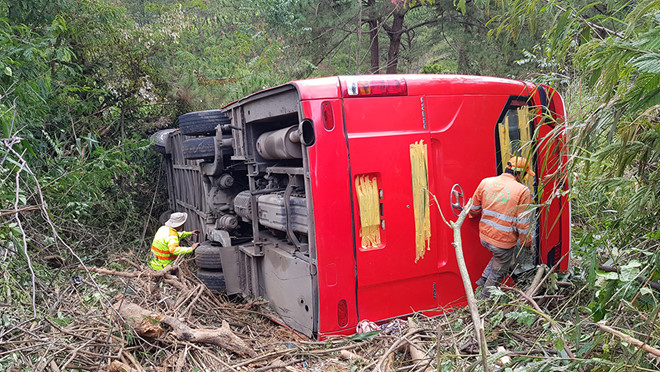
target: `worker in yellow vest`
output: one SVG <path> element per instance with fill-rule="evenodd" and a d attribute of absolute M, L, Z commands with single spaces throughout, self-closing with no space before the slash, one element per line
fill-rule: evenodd
<path fill-rule="evenodd" d="M 192 235 L 196 235 L 200 232 L 197 230 L 190 232 L 182 231 L 183 226 L 187 218 L 187 213 L 172 213 L 165 225 L 159 228 L 150 247 L 154 257 L 149 263 L 150 267 L 155 270 L 161 270 L 171 264 L 178 255 L 192 252 L 200 244 L 195 242 L 191 247 L 180 247 L 180 240 Z"/>

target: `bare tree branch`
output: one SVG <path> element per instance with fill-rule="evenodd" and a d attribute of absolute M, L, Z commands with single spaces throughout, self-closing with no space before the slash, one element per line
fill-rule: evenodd
<path fill-rule="evenodd" d="M 15 177 L 15 185 L 16 183 L 15 192 L 14 209 L 16 212 L 15 217 L 18 226 L 21 232 L 22 243 L 23 247 L 23 251 L 31 276 L 32 293 L 31 297 L 33 313 L 33 317 L 37 317 L 36 302 L 36 279 L 34 271 L 28 251 L 27 244 L 26 234 L 23 228 L 21 220 L 18 214 L 18 205 L 20 198 L 20 175 L 24 168 L 25 164 L 21 164 L 20 169 L 16 172 Z"/>
<path fill-rule="evenodd" d="M 454 246 L 458 265 L 462 280 L 471 316 L 475 330 L 475 336 L 480 347 L 481 355 L 481 360 L 484 372 L 490 371 L 488 364 L 488 353 L 485 335 L 485 326 L 481 321 L 477 305 L 469 275 L 465 261 L 462 248 L 461 227 L 467 215 L 473 204 L 472 198 L 470 198 L 455 222 L 450 222 L 450 225 L 453 230 L 454 240 L 452 244 Z M 438 209 L 440 208 L 438 204 Z"/>
<path fill-rule="evenodd" d="M 90 271 L 79 256 L 75 252 L 61 237 L 58 233 L 56 228 L 50 218 L 39 181 L 36 176 L 31 170 L 25 159 L 11 147 L 6 148 L 17 158 L 21 165 L 21 169 L 31 176 L 35 183 L 35 187 L 40 201 L 40 208 L 42 216 L 50 227 L 56 243 L 59 246 L 58 242 L 65 246 L 69 252 L 80 264 L 87 274 L 90 280 L 94 285 L 99 294 L 111 309 L 112 308 L 118 316 L 122 317 L 112 306 L 112 304 L 103 292 L 92 276 Z M 30 265 L 29 258 L 25 245 L 26 257 L 28 261 L 28 265 Z M 25 234 L 23 231 L 23 238 L 25 241 Z M 33 290 L 33 299 L 35 294 Z M 33 282 L 33 289 L 35 285 Z"/>

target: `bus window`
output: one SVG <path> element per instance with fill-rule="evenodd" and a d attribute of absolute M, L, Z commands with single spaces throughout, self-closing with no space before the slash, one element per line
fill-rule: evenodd
<path fill-rule="evenodd" d="M 499 153 L 500 166 L 498 170 L 498 174 L 503 172 L 507 165 L 507 160 L 514 156 L 520 156 L 524 157 L 530 161 L 534 162 L 535 158 L 533 152 L 533 144 L 531 135 L 533 122 L 530 118 L 528 106 L 520 106 L 516 107 L 509 107 L 506 111 L 502 121 L 498 123 Z M 530 177 L 525 177 L 522 182 L 527 185 L 534 196 L 534 180 Z M 531 169 L 536 169 L 535 164 L 530 164 Z"/>

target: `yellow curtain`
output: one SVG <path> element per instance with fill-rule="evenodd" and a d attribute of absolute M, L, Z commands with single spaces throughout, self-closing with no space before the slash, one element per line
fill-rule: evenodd
<path fill-rule="evenodd" d="M 507 162 L 511 157 L 510 143 L 509 126 L 509 119 L 507 115 L 505 118 L 505 122 L 498 125 L 500 145 L 501 155 L 501 159 L 502 167 L 501 171 L 504 172 L 504 170 L 507 166 Z"/>
<path fill-rule="evenodd" d="M 379 192 L 376 178 L 366 175 L 356 177 L 355 181 L 359 207 L 361 228 L 360 228 L 361 244 L 363 248 L 371 248 L 379 246 L 381 242 L 380 230 Z"/>
<path fill-rule="evenodd" d="M 520 133 L 520 145 L 521 143 L 520 155 L 526 158 L 530 162 L 529 167 L 533 170 L 533 146 L 531 134 L 531 129 L 529 113 L 529 106 L 522 106 L 517 109 L 518 122 L 518 126 Z M 534 181 L 532 177 L 526 176 L 523 181 L 533 193 L 534 189 L 533 185 Z"/>
<path fill-rule="evenodd" d="M 430 222 L 430 211 L 428 181 L 428 172 L 427 145 L 421 140 L 410 145 L 411 170 L 413 199 L 415 228 L 415 235 L 416 255 L 415 262 L 424 257 L 425 251 L 430 249 L 429 245 L 429 240 L 431 235 Z"/>

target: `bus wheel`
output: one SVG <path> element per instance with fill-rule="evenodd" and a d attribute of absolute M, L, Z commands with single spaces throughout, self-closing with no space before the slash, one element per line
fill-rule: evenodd
<path fill-rule="evenodd" d="M 224 274 L 221 272 L 217 272 L 200 269 L 197 273 L 197 277 L 204 283 L 209 290 L 214 291 L 223 292 L 226 290 L 226 286 L 224 278 Z"/>
<path fill-rule="evenodd" d="M 160 130 L 149 136 L 152 141 L 152 149 L 162 154 L 166 154 L 166 142 L 167 136 L 173 131 L 177 129 L 168 129 Z"/>
<path fill-rule="evenodd" d="M 178 117 L 180 132 L 185 135 L 208 135 L 215 134 L 217 125 L 227 125 L 232 124 L 230 120 L 222 111 L 215 109 L 217 110 L 210 110 L 186 113 Z"/>
<path fill-rule="evenodd" d="M 185 140 L 183 142 L 183 146 L 182 150 L 184 158 L 189 159 L 207 159 L 212 160 L 215 156 L 215 146 L 214 137 L 202 137 L 200 138 L 196 138 Z"/>
<path fill-rule="evenodd" d="M 202 243 L 195 250 L 195 260 L 198 267 L 202 269 L 206 269 L 211 270 L 218 271 L 222 270 L 221 255 L 220 257 L 221 246 L 217 245 L 210 241 L 206 241 Z"/>

